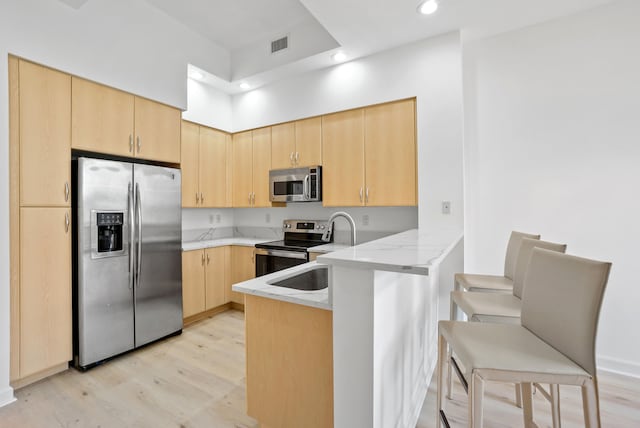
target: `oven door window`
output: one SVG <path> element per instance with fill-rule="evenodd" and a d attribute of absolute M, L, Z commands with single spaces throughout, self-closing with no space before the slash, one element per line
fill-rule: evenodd
<path fill-rule="evenodd" d="M 273 181 L 273 192 L 274 196 L 301 195 L 303 194 L 303 180 L 296 180 L 294 181 Z"/>
<path fill-rule="evenodd" d="M 297 259 L 293 258 L 260 254 L 256 254 L 255 261 L 256 277 L 261 276 L 305 263 L 308 261 L 304 259 Z"/>

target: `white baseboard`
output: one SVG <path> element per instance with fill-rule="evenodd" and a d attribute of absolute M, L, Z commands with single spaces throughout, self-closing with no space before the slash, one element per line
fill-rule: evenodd
<path fill-rule="evenodd" d="M 7 387 L 1 390 L 0 391 L 0 407 L 2 407 L 15 401 L 16 400 L 13 393 L 13 388 L 9 386 L 7 386 Z"/>
<path fill-rule="evenodd" d="M 612 357 L 602 356 L 597 356 L 597 368 L 599 370 L 636 378 L 640 378 L 640 363 L 636 362 L 628 361 Z"/>

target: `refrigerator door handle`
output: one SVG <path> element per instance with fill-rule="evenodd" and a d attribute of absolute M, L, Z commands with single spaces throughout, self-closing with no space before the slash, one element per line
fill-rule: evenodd
<path fill-rule="evenodd" d="M 129 272 L 130 272 L 128 285 L 129 289 L 133 289 L 134 274 L 133 270 L 134 266 L 134 254 L 133 250 L 134 234 L 135 229 L 134 226 L 134 199 L 132 183 L 128 183 L 128 201 L 129 223 L 129 243 L 128 247 L 129 253 Z"/>
<path fill-rule="evenodd" d="M 137 230 L 137 239 L 136 272 L 136 286 L 139 287 L 142 261 L 141 263 L 141 255 L 142 249 L 141 250 L 142 241 L 142 235 L 141 231 L 142 227 L 141 199 L 140 194 L 139 185 L 140 184 L 136 183 L 136 198 Z"/>

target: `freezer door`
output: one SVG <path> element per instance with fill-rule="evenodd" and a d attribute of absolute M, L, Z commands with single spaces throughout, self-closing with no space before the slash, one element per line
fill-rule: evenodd
<path fill-rule="evenodd" d="M 136 164 L 134 170 L 136 204 L 135 220 L 137 227 L 135 234 L 135 249 L 137 256 L 135 294 L 135 339 L 137 347 L 176 332 L 182 329 L 182 288 L 181 255 L 181 175 L 178 169 Z"/>
<path fill-rule="evenodd" d="M 78 223 L 77 288 L 78 366 L 86 366 L 134 348 L 134 316 L 132 280 L 133 268 L 130 258 L 130 211 L 128 189 L 133 183 L 132 164 L 85 158 L 79 158 L 77 190 L 78 199 L 77 216 Z"/>

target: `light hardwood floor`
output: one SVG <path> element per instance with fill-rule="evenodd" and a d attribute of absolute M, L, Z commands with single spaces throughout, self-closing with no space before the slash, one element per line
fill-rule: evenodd
<path fill-rule="evenodd" d="M 172 427 L 257 428 L 257 422 L 246 416 L 245 388 L 244 321 L 242 312 L 228 311 L 188 327 L 182 334 L 121 357 L 81 374 L 73 369 L 16 391 L 18 401 L 0 409 L 0 428 L 80 427 Z M 601 409 L 603 427 L 640 427 L 640 381 L 603 373 L 600 378 Z M 511 385 L 488 384 L 485 397 L 485 427 L 522 427 L 521 411 L 512 404 L 513 390 Z M 583 427 L 579 389 L 565 387 L 561 391 L 563 428 Z M 453 400 L 446 403 L 448 416 L 453 428 L 466 426 L 466 395 L 456 381 Z M 432 382 L 417 427 L 427 428 L 435 426 L 435 382 Z M 541 428 L 550 426 L 550 412 L 547 404 L 538 393 L 535 399 L 536 421 Z"/>

